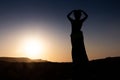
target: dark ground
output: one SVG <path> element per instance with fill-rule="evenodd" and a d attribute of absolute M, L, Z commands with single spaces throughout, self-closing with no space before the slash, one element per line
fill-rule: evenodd
<path fill-rule="evenodd" d="M 61 63 L 45 62 L 12 62 L 4 61 L 0 61 L 0 80 L 71 80 L 72 78 L 72 63 Z M 120 80 L 120 57 L 109 57 L 109 58 L 94 60 L 89 62 L 88 70 L 90 71 L 86 74 L 86 76 L 88 79 L 89 80 L 109 80 L 107 79 L 116 80 Z"/>

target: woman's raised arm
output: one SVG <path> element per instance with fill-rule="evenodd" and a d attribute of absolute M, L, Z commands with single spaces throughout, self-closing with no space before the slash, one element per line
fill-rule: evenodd
<path fill-rule="evenodd" d="M 80 20 L 84 22 L 88 17 L 87 13 L 82 10 L 80 11 L 86 16 L 82 19 Z"/>
<path fill-rule="evenodd" d="M 74 11 L 73 9 L 67 16 L 67 18 L 71 21 L 73 21 L 73 18 L 70 17 L 71 15 Z"/>

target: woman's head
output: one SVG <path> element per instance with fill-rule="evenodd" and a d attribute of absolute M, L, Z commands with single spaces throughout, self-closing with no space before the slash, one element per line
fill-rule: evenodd
<path fill-rule="evenodd" d="M 80 10 L 76 10 L 75 9 L 74 14 L 75 19 L 80 19 L 81 17 L 81 11 Z"/>

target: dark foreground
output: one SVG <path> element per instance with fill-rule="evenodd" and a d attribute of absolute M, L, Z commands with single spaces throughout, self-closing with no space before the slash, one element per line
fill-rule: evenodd
<path fill-rule="evenodd" d="M 44 62 L 14 62 L 0 61 L 0 80 L 72 80 L 72 63 L 60 63 Z M 120 59 L 119 57 L 116 57 L 112 58 L 100 59 L 98 60 L 90 61 L 88 68 L 89 72 L 86 75 L 86 76 L 88 79 L 89 80 L 110 80 L 108 79 L 116 80 L 120 80 Z M 85 80 L 83 79 L 82 79 L 80 80 Z"/>

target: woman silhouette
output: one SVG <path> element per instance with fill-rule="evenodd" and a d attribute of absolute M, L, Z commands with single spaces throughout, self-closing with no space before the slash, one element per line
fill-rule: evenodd
<path fill-rule="evenodd" d="M 82 31 L 81 30 L 83 22 L 87 19 L 88 15 L 82 10 L 74 10 L 70 12 L 67 16 L 71 23 L 72 27 L 71 39 L 72 49 L 72 59 L 74 64 L 86 64 L 88 62 L 88 58 L 86 52 L 84 44 L 83 35 Z M 73 14 L 74 14 L 74 19 L 70 16 Z M 82 19 L 82 15 L 83 13 L 84 17 Z"/>

